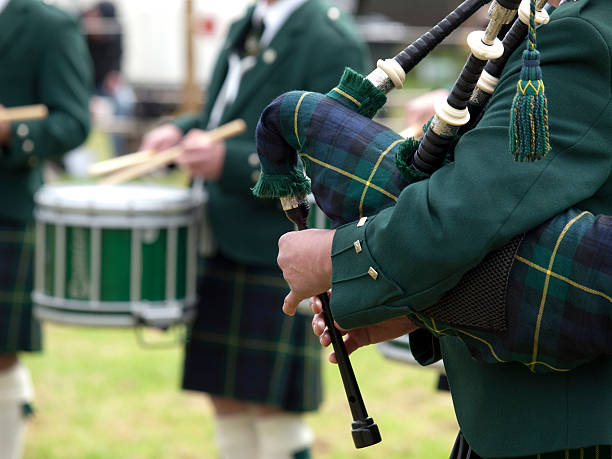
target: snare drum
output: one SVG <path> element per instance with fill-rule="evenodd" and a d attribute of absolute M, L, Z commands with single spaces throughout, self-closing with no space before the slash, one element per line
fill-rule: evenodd
<path fill-rule="evenodd" d="M 204 194 L 181 188 L 139 185 L 106 186 L 65 184 L 44 186 L 35 196 L 36 242 L 36 256 L 33 299 L 37 316 L 42 320 L 79 325 L 120 327 L 141 324 L 162 328 L 188 321 L 193 314 L 196 300 L 196 268 L 198 221 L 204 200 Z"/>

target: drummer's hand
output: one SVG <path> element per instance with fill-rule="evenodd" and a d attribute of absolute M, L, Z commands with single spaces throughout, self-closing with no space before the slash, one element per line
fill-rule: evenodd
<path fill-rule="evenodd" d="M 3 121 L 5 122 L 0 122 L 0 144 L 1 146 L 5 146 L 10 144 L 11 132 L 11 123 L 7 121 Z M 0 105 L 0 111 L 4 109 L 4 105 Z"/>
<path fill-rule="evenodd" d="M 410 131 L 409 136 L 419 138 L 423 135 L 422 128 L 432 116 L 435 111 L 435 105 L 439 102 L 443 101 L 447 98 L 449 91 L 445 89 L 440 89 L 428 92 L 407 102 L 404 108 L 404 124 Z"/>
<path fill-rule="evenodd" d="M 385 341 L 410 333 L 418 328 L 407 316 L 401 316 L 389 320 L 368 326 L 346 331 L 335 324 L 338 329 L 345 335 L 344 340 L 345 346 L 348 354 L 350 354 L 360 347 Z M 312 324 L 313 332 L 319 337 L 321 345 L 327 348 L 331 343 L 331 338 L 325 323 L 321 307 L 321 302 L 319 298 L 315 296 L 310 299 L 310 306 L 314 314 Z M 337 363 L 336 357 L 333 351 L 329 356 L 330 362 Z"/>
<path fill-rule="evenodd" d="M 172 147 L 180 142 L 183 136 L 182 131 L 175 125 L 170 123 L 166 123 L 152 130 L 143 137 L 139 150 L 154 150 L 158 152 Z"/>
<path fill-rule="evenodd" d="M 210 180 L 218 180 L 221 176 L 225 160 L 226 151 L 225 142 L 221 141 L 212 142 L 206 138 L 206 132 L 198 129 L 192 129 L 184 138 L 181 144 L 183 149 L 183 153 L 176 162 L 181 166 L 184 167 L 194 176 L 200 177 Z"/>
<path fill-rule="evenodd" d="M 289 285 L 291 290 L 284 300 L 283 311 L 289 315 L 294 315 L 300 301 L 328 290 L 331 285 L 332 264 L 331 259 L 331 249 L 335 230 L 311 229 L 302 231 L 296 231 L 284 234 L 279 240 L 279 253 L 277 259 L 278 264 L 283 272 L 283 276 Z"/>

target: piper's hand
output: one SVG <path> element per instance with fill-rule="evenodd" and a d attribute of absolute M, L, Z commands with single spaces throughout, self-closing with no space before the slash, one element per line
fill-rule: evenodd
<path fill-rule="evenodd" d="M 361 347 L 389 340 L 410 333 L 418 328 L 407 316 L 401 316 L 380 323 L 347 331 L 340 328 L 336 322 L 335 326 L 345 335 L 344 341 L 347 352 L 350 354 Z M 321 345 L 327 348 L 331 343 L 331 338 L 325 323 L 322 311 L 320 299 L 315 296 L 310 299 L 310 307 L 314 314 L 312 324 L 313 332 L 319 337 Z M 336 357 L 334 351 L 329 356 L 329 361 L 333 363 L 337 363 Z"/>
<path fill-rule="evenodd" d="M 191 175 L 210 180 L 218 180 L 221 176 L 225 160 L 226 150 L 224 141 L 210 141 L 206 136 L 206 132 L 198 129 L 192 129 L 184 138 L 181 145 L 183 148 L 183 154 L 178 158 L 177 163 L 188 170 Z"/>
<path fill-rule="evenodd" d="M 331 250 L 335 230 L 311 229 L 303 231 L 286 233 L 279 240 L 279 253 L 277 259 L 278 264 L 283 272 L 283 276 L 289 285 L 291 291 L 286 297 L 283 304 L 283 311 L 289 315 L 294 315 L 300 301 L 328 290 L 331 286 L 331 275 L 332 271 Z"/>
<path fill-rule="evenodd" d="M 173 124 L 168 123 L 158 127 L 146 134 L 143 138 L 139 151 L 148 150 L 161 151 L 169 148 L 179 143 L 183 135 L 181 130 Z"/>

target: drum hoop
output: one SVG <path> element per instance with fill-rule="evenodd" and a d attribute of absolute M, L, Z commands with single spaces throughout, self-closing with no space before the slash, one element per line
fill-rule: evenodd
<path fill-rule="evenodd" d="M 183 194 L 177 199 L 161 200 L 157 202 L 153 199 L 137 201 L 133 200 L 132 205 L 125 205 L 121 207 L 112 207 L 110 203 L 92 199 L 88 201 L 74 202 L 59 196 L 53 196 L 53 190 L 70 189 L 86 188 L 86 185 L 77 185 L 45 185 L 34 195 L 34 200 L 39 208 L 72 213 L 80 212 L 90 215 L 101 215 L 150 214 L 157 215 L 162 214 L 171 215 L 189 211 L 203 204 L 207 198 L 207 194 L 202 191 L 195 192 L 187 188 L 139 185 L 131 186 L 124 186 L 125 191 L 136 188 L 145 189 L 149 188 L 154 191 L 166 190 Z M 125 200 L 130 203 L 128 195 Z M 101 192 L 105 191 L 100 187 Z"/>
<path fill-rule="evenodd" d="M 195 306 L 196 302 L 196 298 L 192 296 L 181 299 L 158 301 L 119 301 L 115 302 L 111 301 L 102 301 L 80 300 L 50 296 L 44 293 L 35 290 L 32 294 L 32 302 L 44 307 L 61 310 L 69 310 L 82 311 L 85 313 L 94 312 L 115 313 L 132 313 L 145 308 L 152 309 L 156 308 L 160 309 L 179 306 L 183 306 L 184 310 Z"/>
<path fill-rule="evenodd" d="M 38 208 L 34 210 L 35 219 L 40 222 L 64 225 L 69 226 L 111 228 L 164 228 L 176 226 L 186 226 L 192 223 L 198 219 L 198 214 L 197 209 L 192 209 L 187 213 L 179 215 L 149 214 L 104 215 L 81 213 L 81 214 L 58 211 L 46 208 Z"/>

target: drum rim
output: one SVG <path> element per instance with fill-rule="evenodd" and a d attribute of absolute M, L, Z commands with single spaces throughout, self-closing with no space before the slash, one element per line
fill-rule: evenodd
<path fill-rule="evenodd" d="M 92 215 L 168 215 L 189 212 L 203 204 L 207 198 L 206 191 L 176 186 L 149 184 L 126 184 L 115 186 L 111 186 L 77 183 L 60 183 L 58 184 L 47 184 L 35 193 L 34 200 L 38 208 L 53 211 Z M 112 189 L 115 194 L 119 188 L 126 193 L 126 201 L 105 202 L 97 197 L 90 200 L 72 200 L 64 195 L 61 196 L 57 193 L 66 193 L 66 190 L 81 190 L 90 188 L 99 190 L 100 196 L 106 191 Z M 177 198 L 175 199 L 142 199 L 136 202 L 134 198 L 129 199 L 130 190 L 137 190 L 142 194 L 150 190 L 172 192 Z"/>

